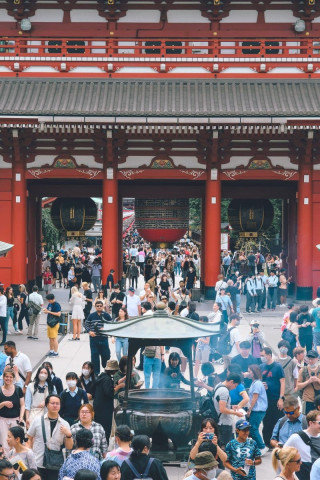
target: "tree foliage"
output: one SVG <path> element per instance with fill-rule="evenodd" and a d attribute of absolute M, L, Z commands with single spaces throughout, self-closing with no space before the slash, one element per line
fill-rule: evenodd
<path fill-rule="evenodd" d="M 47 208 L 42 208 L 42 228 L 43 242 L 46 243 L 46 250 L 54 249 L 56 250 L 58 245 L 61 241 L 62 237 L 61 233 L 53 224 L 51 219 L 50 210 Z"/>

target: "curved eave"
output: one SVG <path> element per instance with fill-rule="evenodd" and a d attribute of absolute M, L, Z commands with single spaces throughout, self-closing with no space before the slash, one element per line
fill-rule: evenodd
<path fill-rule="evenodd" d="M 154 315 L 150 315 L 135 317 L 123 322 L 107 324 L 105 329 L 99 332 L 116 337 L 122 337 L 134 339 L 152 339 L 161 340 L 188 339 L 197 338 L 203 336 L 210 336 L 219 334 L 220 330 L 220 323 L 203 323 L 178 316 L 169 315 L 165 313 L 155 312 Z"/>

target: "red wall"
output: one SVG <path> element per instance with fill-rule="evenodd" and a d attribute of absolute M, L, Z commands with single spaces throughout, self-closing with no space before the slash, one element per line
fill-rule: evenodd
<path fill-rule="evenodd" d="M 1 169 L 0 188 L 0 241 L 11 243 L 12 239 L 11 235 L 12 221 L 14 221 L 11 216 L 11 202 L 12 196 L 11 189 L 11 171 L 6 169 Z M 5 257 L 0 257 L 0 282 L 8 286 L 11 282 L 11 268 L 13 257 L 13 253 L 11 252 Z M 15 228 L 19 228 L 18 224 Z"/>

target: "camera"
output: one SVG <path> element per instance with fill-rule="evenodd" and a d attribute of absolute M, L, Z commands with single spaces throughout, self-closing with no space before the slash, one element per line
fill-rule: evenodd
<path fill-rule="evenodd" d="M 204 436 L 205 439 L 208 440 L 212 441 L 215 435 L 213 434 L 215 433 L 206 433 Z"/>

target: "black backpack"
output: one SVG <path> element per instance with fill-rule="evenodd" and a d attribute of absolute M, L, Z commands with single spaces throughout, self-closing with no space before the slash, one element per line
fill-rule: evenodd
<path fill-rule="evenodd" d="M 219 395 L 215 398 L 216 391 L 220 388 L 225 387 L 223 388 L 228 388 L 223 385 L 218 385 L 214 390 L 212 394 L 213 395 L 206 395 L 201 402 L 200 408 L 199 411 L 201 415 L 202 416 L 206 418 L 210 417 L 211 418 L 217 423 L 218 423 L 221 415 L 216 409 L 214 403 L 214 397 L 218 403 L 220 399 Z"/>
<path fill-rule="evenodd" d="M 231 336 L 230 334 L 232 330 L 237 327 L 233 327 L 231 328 L 226 330 L 225 332 L 221 333 L 220 337 L 218 341 L 217 348 L 218 352 L 222 355 L 228 355 L 231 351 L 234 344 L 235 343 L 231 344 Z"/>

